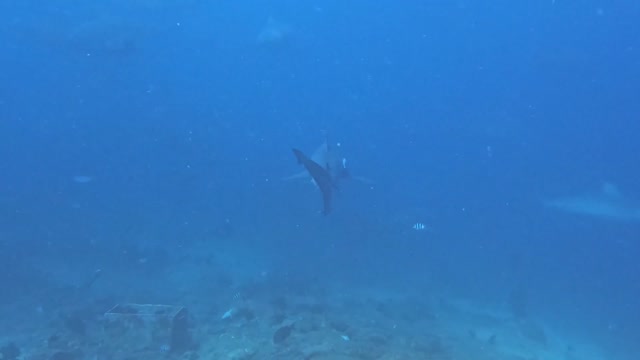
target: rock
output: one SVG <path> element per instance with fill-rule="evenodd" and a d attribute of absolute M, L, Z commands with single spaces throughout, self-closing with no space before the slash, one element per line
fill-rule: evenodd
<path fill-rule="evenodd" d="M 283 343 L 291 334 L 293 330 L 294 326 L 294 324 L 283 326 L 282 326 L 275 331 L 273 337 L 273 343 L 277 345 Z"/>

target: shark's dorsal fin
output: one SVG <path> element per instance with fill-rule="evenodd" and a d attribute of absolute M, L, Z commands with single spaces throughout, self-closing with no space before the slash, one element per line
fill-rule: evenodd
<path fill-rule="evenodd" d="M 329 150 L 328 145 L 325 141 L 315 150 L 311 157 L 312 160 L 324 167 L 328 166 L 327 165 L 327 158 Z"/>

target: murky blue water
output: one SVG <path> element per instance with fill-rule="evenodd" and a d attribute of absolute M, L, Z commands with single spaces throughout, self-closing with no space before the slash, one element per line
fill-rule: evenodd
<path fill-rule="evenodd" d="M 385 292 L 405 289 L 431 296 L 436 293 L 509 312 L 518 309 L 547 326 L 601 347 L 613 359 L 632 359 L 640 342 L 640 193 L 639 178 L 640 5 L 629 1 L 605 3 L 590 1 L 488 2 L 466 1 L 192 1 L 142 0 L 83 2 L 58 0 L 0 2 L 0 299 L 11 315 L 0 319 L 0 328 L 37 327 L 78 304 L 91 303 L 96 312 L 118 303 L 183 303 L 192 309 L 210 302 L 217 322 L 236 296 L 251 297 L 247 284 L 261 283 L 260 291 L 287 294 L 284 288 L 320 287 L 328 294 L 354 289 Z M 331 214 L 322 216 L 322 195 L 309 179 L 283 179 L 303 170 L 290 150 L 297 147 L 309 156 L 325 141 L 338 147 L 351 176 L 335 184 Z M 22 335 L 2 330 L 0 340 L 28 346 Z"/>

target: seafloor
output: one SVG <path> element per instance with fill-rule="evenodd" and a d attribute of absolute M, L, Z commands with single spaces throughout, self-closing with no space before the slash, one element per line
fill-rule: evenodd
<path fill-rule="evenodd" d="M 410 287 L 384 287 L 377 285 L 329 284 L 303 275 L 287 272 L 274 273 L 232 261 L 224 265 L 213 262 L 205 250 L 194 248 L 175 255 L 178 260 L 168 260 L 161 256 L 130 257 L 131 262 L 106 267 L 96 276 L 91 269 L 95 261 L 65 266 L 59 262 L 49 264 L 44 256 L 34 263 L 40 270 L 25 276 L 20 284 L 4 293 L 0 317 L 0 359 L 67 360 L 224 359 L 305 359 L 366 360 L 370 359 L 497 360 L 602 360 L 615 358 L 589 340 L 560 329 L 561 323 L 531 315 L 518 316 L 507 306 L 487 303 L 482 304 L 449 293 L 443 289 Z"/>

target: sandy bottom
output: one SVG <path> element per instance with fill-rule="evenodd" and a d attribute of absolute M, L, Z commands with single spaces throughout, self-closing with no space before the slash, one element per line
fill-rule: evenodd
<path fill-rule="evenodd" d="M 307 359 L 364 360 L 368 359 L 551 360 L 617 360 L 593 342 L 557 328 L 553 321 L 536 317 L 516 318 L 504 309 L 445 294 L 432 289 L 402 291 L 378 288 L 329 287 L 314 283 L 313 279 L 280 279 L 263 272 L 254 277 L 217 274 L 186 263 L 172 265 L 161 274 L 138 272 L 112 270 L 89 288 L 73 285 L 42 288 L 4 303 L 0 311 L 0 359 L 68 360 L 223 359 Z M 117 304 L 130 304 L 117 311 L 108 312 Z M 161 307 L 154 304 L 166 304 L 172 307 Z"/>

